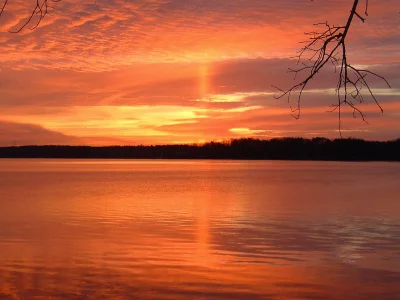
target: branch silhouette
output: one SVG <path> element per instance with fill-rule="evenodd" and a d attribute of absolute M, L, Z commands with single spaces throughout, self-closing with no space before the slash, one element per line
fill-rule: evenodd
<path fill-rule="evenodd" d="M 28 25 L 33 25 L 28 29 L 33 30 L 39 26 L 41 22 L 47 14 L 49 14 L 51 9 L 56 9 L 50 4 L 59 2 L 62 0 L 36 0 L 35 2 L 35 6 L 25 22 L 16 30 L 7 30 L 11 33 L 17 33 L 21 32 L 24 28 L 28 27 Z M 1 17 L 10 1 L 8 0 L 4 0 L 4 2 L 0 10 L 0 17 Z"/>
<path fill-rule="evenodd" d="M 309 82 L 316 77 L 319 72 L 327 65 L 332 64 L 338 76 L 337 80 L 336 93 L 338 98 L 337 103 L 330 106 L 329 112 L 333 112 L 338 111 L 338 123 L 340 136 L 342 136 L 341 126 L 342 106 L 347 104 L 353 111 L 353 117 L 360 116 L 365 123 L 367 117 L 357 105 L 364 102 L 363 89 L 367 91 L 383 114 L 383 109 L 374 94 L 367 80 L 367 76 L 374 76 L 379 78 L 384 81 L 389 88 L 391 87 L 388 81 L 383 77 L 371 71 L 359 68 L 349 63 L 346 45 L 349 30 L 355 18 L 359 19 L 364 23 L 368 14 L 368 0 L 365 0 L 365 6 L 364 17 L 358 12 L 359 0 L 354 0 L 354 2 L 346 24 L 342 26 L 331 25 L 327 22 L 314 24 L 316 26 L 323 29 L 304 33 L 309 37 L 307 41 L 303 42 L 305 46 L 299 50 L 297 57 L 296 55 L 298 68 L 294 69 L 289 68 L 288 72 L 295 74 L 295 81 L 299 73 L 309 72 L 305 79 L 286 90 L 273 86 L 281 92 L 279 95 L 275 95 L 276 100 L 287 96 L 289 104 L 292 93 L 297 93 L 297 101 L 295 109 L 291 105 L 292 116 L 297 119 L 300 119 L 301 109 L 301 100 L 304 92 Z M 310 56 L 305 60 L 306 54 Z"/>

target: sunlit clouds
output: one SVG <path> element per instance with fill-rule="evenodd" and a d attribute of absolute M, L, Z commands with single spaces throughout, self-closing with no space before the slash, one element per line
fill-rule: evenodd
<path fill-rule="evenodd" d="M 338 137 L 337 114 L 327 112 L 330 104 L 336 103 L 334 69 L 323 72 L 318 79 L 311 83 L 302 100 L 302 115 L 300 120 L 293 119 L 291 109 L 297 105 L 295 97 L 290 103 L 285 99 L 275 100 L 276 86 L 286 88 L 293 84 L 293 76 L 285 71 L 296 64 L 289 58 L 295 54 L 304 32 L 311 29 L 314 23 L 323 21 L 344 22 L 347 12 L 348 1 L 268 1 L 262 0 L 202 1 L 198 0 L 64 1 L 56 4 L 56 9 L 33 31 L 27 29 L 18 34 L 11 34 L 6 30 L 18 28 L 29 12 L 31 1 L 11 1 L 0 21 L 0 42 L 2 49 L 0 75 L 1 145 L 24 144 L 124 144 L 187 143 L 243 137 L 267 138 L 285 136 L 317 136 Z M 383 115 L 368 96 L 362 105 L 369 124 L 353 118 L 351 111 L 345 111 L 343 121 L 343 135 L 371 139 L 392 139 L 400 137 L 400 77 L 399 72 L 400 28 L 397 1 L 389 0 L 384 2 L 370 1 L 370 16 L 365 24 L 357 24 L 352 28 L 349 53 L 351 61 L 386 77 L 393 87 L 388 89 L 374 77 L 369 79 L 384 110 Z"/>

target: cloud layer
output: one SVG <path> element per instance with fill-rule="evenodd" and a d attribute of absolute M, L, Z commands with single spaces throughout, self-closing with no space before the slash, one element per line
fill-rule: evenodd
<path fill-rule="evenodd" d="M 120 144 L 189 142 L 247 136 L 265 137 L 286 136 L 323 136 L 337 137 L 337 114 L 325 112 L 336 99 L 332 90 L 335 85 L 335 74 L 329 70 L 321 74 L 304 95 L 302 117 L 298 122 L 291 117 L 290 104 L 285 99 L 275 100 L 273 85 L 286 88 L 293 84 L 293 77 L 285 71 L 295 63 L 287 58 L 293 55 L 303 37 L 303 32 L 312 29 L 312 23 L 328 20 L 333 23 L 346 21 L 348 1 L 271 1 L 260 0 L 204 1 L 200 0 L 64 1 L 57 3 L 55 11 L 44 19 L 39 28 L 33 31 L 27 29 L 18 34 L 10 34 L 5 30 L 18 28 L 29 13 L 28 1 L 10 1 L 0 21 L 0 43 L 3 50 L 0 72 L 0 101 L 3 143 L 19 138 L 24 143 L 67 143 Z M 345 135 L 375 139 L 389 139 L 400 137 L 400 78 L 399 73 L 400 27 L 396 0 L 388 0 L 384 3 L 370 0 L 368 23 L 362 24 L 355 23 L 350 38 L 349 57 L 353 63 L 360 64 L 388 78 L 393 88 L 389 90 L 376 78 L 369 79 L 385 110 L 383 116 L 368 97 L 362 107 L 371 125 L 353 119 L 350 111 L 344 117 Z"/>
<path fill-rule="evenodd" d="M 33 31 L 27 29 L 18 35 L 5 33 L 1 35 L 0 42 L 6 55 L 2 57 L 2 64 L 12 63 L 13 67 L 74 68 L 84 70 L 105 70 L 123 65 L 141 62 L 211 61 L 232 58 L 265 57 L 263 58 L 286 57 L 291 55 L 301 39 L 303 32 L 312 29 L 312 23 L 329 21 L 333 23 L 345 22 L 351 3 L 343 0 L 328 1 L 258 0 L 205 1 L 201 0 L 104 0 L 90 1 L 72 0 L 57 3 L 55 10 L 44 19 L 40 27 Z M 394 57 L 393 48 L 398 48 L 400 41 L 398 11 L 392 8 L 398 6 L 397 0 L 387 0 L 383 3 L 378 1 L 370 1 L 370 16 L 366 24 L 355 24 L 352 34 L 354 42 L 351 50 L 358 53 L 366 60 L 377 57 L 382 60 Z M 10 1 L 0 23 L 0 29 L 17 29 L 30 13 L 29 1 Z M 365 50 L 378 49 L 379 51 L 365 55 Z"/>

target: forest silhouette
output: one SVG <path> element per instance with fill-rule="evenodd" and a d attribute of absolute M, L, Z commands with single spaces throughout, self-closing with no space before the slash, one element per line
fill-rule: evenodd
<path fill-rule="evenodd" d="M 118 159 L 238 159 L 291 160 L 317 160 L 340 161 L 400 161 L 400 139 L 389 141 L 367 141 L 353 138 L 332 140 L 319 137 L 314 139 L 294 138 L 277 138 L 266 140 L 248 138 L 236 139 L 220 142 L 209 142 L 202 144 L 187 144 L 163 145 L 111 146 L 99 147 L 85 146 L 65 146 L 59 145 L 4 147 L 0 147 L 0 158 L 49 158 Z"/>

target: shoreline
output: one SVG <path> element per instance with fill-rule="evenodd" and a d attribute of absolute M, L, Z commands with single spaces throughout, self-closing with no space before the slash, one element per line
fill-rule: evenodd
<path fill-rule="evenodd" d="M 305 139 L 301 138 L 288 138 L 264 140 L 246 138 L 233 140 L 226 142 L 211 142 L 199 145 L 187 144 L 178 145 L 132 146 L 69 146 L 57 145 L 0 147 L 0 158 L 14 158 L 69 159 L 146 159 L 159 160 L 164 159 L 168 160 L 172 159 L 179 160 L 187 159 L 196 160 L 269 160 L 274 161 L 278 160 L 293 161 L 331 161 L 360 162 L 379 161 L 396 162 L 400 161 L 400 140 L 382 142 L 353 139 L 341 139 L 331 140 L 324 138 Z"/>

